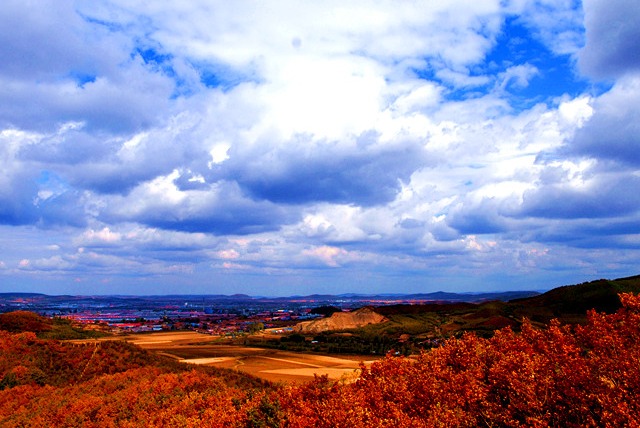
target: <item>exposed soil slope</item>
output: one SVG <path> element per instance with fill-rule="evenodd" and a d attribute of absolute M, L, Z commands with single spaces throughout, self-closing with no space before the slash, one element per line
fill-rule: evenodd
<path fill-rule="evenodd" d="M 382 323 L 388 321 L 386 317 L 376 312 L 371 307 L 366 307 L 350 312 L 339 312 L 333 313 L 330 317 L 311 321 L 302 322 L 294 327 L 294 331 L 301 333 L 318 333 L 326 331 L 331 331 L 353 329 L 365 326 L 365 325 Z"/>

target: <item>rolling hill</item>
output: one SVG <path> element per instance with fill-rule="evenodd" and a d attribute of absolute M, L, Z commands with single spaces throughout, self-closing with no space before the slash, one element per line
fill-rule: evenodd
<path fill-rule="evenodd" d="M 539 295 L 507 301 L 494 300 L 479 303 L 451 302 L 420 304 L 400 304 L 364 308 L 350 313 L 336 312 L 327 318 L 298 324 L 294 331 L 312 338 L 296 345 L 296 349 L 324 352 L 378 353 L 394 349 L 401 349 L 403 353 L 414 353 L 421 349 L 439 345 L 445 339 L 471 332 L 483 337 L 491 337 L 495 331 L 507 327 L 518 332 L 526 319 L 536 326 L 545 328 L 554 318 L 565 324 L 582 324 L 586 322 L 588 310 L 592 309 L 605 313 L 613 313 L 622 306 L 618 294 L 623 292 L 640 293 L 640 275 L 612 280 L 601 279 L 580 284 L 558 287 Z"/>
<path fill-rule="evenodd" d="M 306 334 L 319 333 L 325 331 L 330 331 L 352 329 L 363 327 L 367 325 L 383 323 L 389 320 L 370 307 L 364 307 L 351 312 L 335 312 L 329 317 L 311 321 L 307 321 L 297 324 L 294 328 L 295 332 Z"/>

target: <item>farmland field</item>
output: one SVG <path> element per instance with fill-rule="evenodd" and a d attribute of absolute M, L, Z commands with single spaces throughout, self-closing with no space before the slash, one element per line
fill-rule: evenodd
<path fill-rule="evenodd" d="M 307 354 L 221 343 L 211 336 L 194 332 L 160 332 L 131 335 L 116 339 L 120 340 L 124 339 L 145 349 L 159 353 L 187 363 L 208 365 L 216 367 L 233 369 L 274 382 L 303 383 L 313 379 L 314 375 L 325 375 L 334 380 L 353 380 L 358 374 L 360 361 L 370 365 L 377 358 L 369 356 L 342 356 L 338 357 L 312 354 Z M 107 338 L 99 340 L 111 340 Z"/>

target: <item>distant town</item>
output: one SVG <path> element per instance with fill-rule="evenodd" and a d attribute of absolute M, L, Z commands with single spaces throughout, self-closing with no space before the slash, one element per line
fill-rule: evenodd
<path fill-rule="evenodd" d="M 0 293 L 0 313 L 18 310 L 28 310 L 44 316 L 66 318 L 87 328 L 115 333 L 136 333 L 157 331 L 192 330 L 213 335 L 234 337 L 239 334 L 268 329 L 275 333 L 285 333 L 291 330 L 291 326 L 301 321 L 324 316 L 323 308 L 333 308 L 343 311 L 349 311 L 366 306 L 383 306 L 399 304 L 419 304 L 433 302 L 478 302 L 490 300 L 506 300 L 537 295 L 535 291 L 520 292 L 463 294 L 441 292 L 409 295 L 318 295 L 277 298 L 253 297 L 245 295 L 203 295 L 137 296 L 54 296 L 32 293 Z"/>

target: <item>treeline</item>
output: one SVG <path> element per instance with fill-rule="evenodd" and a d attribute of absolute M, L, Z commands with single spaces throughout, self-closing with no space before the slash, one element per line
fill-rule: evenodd
<path fill-rule="evenodd" d="M 557 426 L 568 427 L 640 427 L 640 296 L 622 294 L 623 308 L 613 314 L 590 312 L 584 325 L 561 325 L 555 321 L 548 329 L 538 329 L 525 322 L 520 333 L 504 328 L 488 339 L 469 334 L 448 340 L 441 346 L 420 354 L 417 358 L 388 357 L 363 370 L 358 380 L 349 384 L 329 381 L 325 376 L 303 386 L 274 386 L 231 372 L 198 369 L 167 361 L 132 346 L 114 342 L 77 346 L 55 341 L 39 339 L 30 333 L 0 335 L 0 376 L 4 379 L 12 372 L 16 382 L 6 382 L 0 392 L 0 427 L 30 426 L 85 427 L 125 426 L 132 427 L 366 427 L 531 427 Z M 38 376 L 26 375 L 35 368 L 41 371 Z M 67 371 L 62 367 L 68 363 L 75 367 Z"/>
<path fill-rule="evenodd" d="M 329 354 L 370 355 L 384 355 L 388 353 L 399 354 L 407 356 L 413 353 L 419 352 L 421 348 L 410 342 L 404 342 L 395 337 L 388 335 L 374 335 L 363 334 L 360 330 L 350 333 L 323 332 L 312 336 L 306 336 L 298 333 L 294 333 L 275 340 L 248 339 L 244 342 L 249 345 L 290 351 Z"/>

